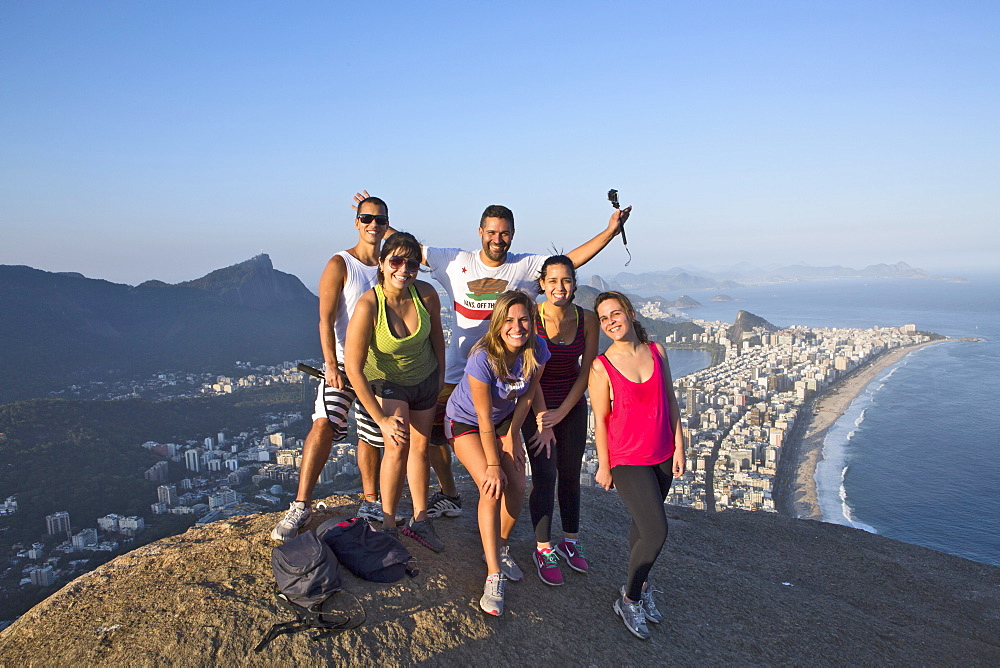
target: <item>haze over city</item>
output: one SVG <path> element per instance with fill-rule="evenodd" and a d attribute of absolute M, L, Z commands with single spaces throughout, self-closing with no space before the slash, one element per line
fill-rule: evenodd
<path fill-rule="evenodd" d="M 488 203 L 511 206 L 517 222 L 515 252 L 573 248 L 603 227 L 612 211 L 604 195 L 612 187 L 636 210 L 627 227 L 635 272 L 681 265 L 760 264 L 864 265 L 901 260 L 940 273 L 996 269 L 1000 250 L 1000 90 L 1000 5 L 993 3 L 890 2 L 821 4 L 792 2 L 644 3 L 567 3 L 516 6 L 390 3 L 361 7 L 344 4 L 40 3 L 0 5 L 0 232 L 0 261 L 133 284 L 152 278 L 177 283 L 267 251 L 278 269 L 298 275 L 312 290 L 330 253 L 353 244 L 351 195 L 362 187 L 388 201 L 393 224 L 434 245 L 475 247 L 478 216 Z M 617 241 L 587 267 L 587 273 L 621 271 L 627 256 Z"/>

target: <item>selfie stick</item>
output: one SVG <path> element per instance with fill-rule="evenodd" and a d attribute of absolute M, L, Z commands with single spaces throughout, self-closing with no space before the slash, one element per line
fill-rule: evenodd
<path fill-rule="evenodd" d="M 618 191 L 614 189 L 608 190 L 608 198 L 612 205 L 616 210 L 620 210 L 620 206 L 618 198 Z M 625 249 L 628 254 L 629 259 L 624 266 L 628 266 L 631 260 L 631 255 L 627 245 L 627 240 L 624 228 L 624 222 L 620 226 L 620 231 Z"/>

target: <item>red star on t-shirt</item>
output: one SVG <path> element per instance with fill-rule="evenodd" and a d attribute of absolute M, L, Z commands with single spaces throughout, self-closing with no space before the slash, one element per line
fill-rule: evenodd
<path fill-rule="evenodd" d="M 461 269 L 462 273 L 466 273 L 468 268 L 464 267 Z"/>

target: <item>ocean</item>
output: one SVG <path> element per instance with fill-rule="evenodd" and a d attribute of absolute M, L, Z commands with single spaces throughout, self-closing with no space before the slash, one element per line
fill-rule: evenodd
<path fill-rule="evenodd" d="M 1000 276 L 970 276 L 967 283 L 917 279 L 847 280 L 798 282 L 725 290 L 735 302 L 709 302 L 718 291 L 685 291 L 704 306 L 686 311 L 693 318 L 731 322 L 741 308 L 781 326 L 870 327 L 910 324 L 954 338 L 979 337 L 983 342 L 945 342 L 918 349 L 871 381 L 829 432 L 824 443 L 824 462 L 817 468 L 817 489 L 824 521 L 847 525 L 984 563 L 1000 566 L 1000 495 L 995 487 L 1000 469 L 1000 423 L 995 404 L 1000 393 Z M 699 359 L 670 351 L 675 378 L 698 368 Z M 676 298 L 682 293 L 665 293 L 663 297 Z"/>

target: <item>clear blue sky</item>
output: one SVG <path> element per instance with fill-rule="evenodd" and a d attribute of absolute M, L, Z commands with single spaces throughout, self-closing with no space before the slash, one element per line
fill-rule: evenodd
<path fill-rule="evenodd" d="M 388 200 L 394 225 L 433 245 L 475 247 L 477 218 L 487 204 L 511 206 L 518 222 L 514 250 L 570 249 L 603 228 L 611 211 L 604 194 L 612 186 L 636 209 L 628 227 L 634 270 L 741 262 L 863 265 L 901 260 L 939 272 L 1000 266 L 1000 1 L 972 1 L 532 3 L 467 3 L 36 2 L 0 1 L 0 261 L 135 284 L 153 278 L 175 283 L 248 258 L 264 249 L 279 269 L 297 274 L 312 289 L 329 254 L 355 243 L 349 199 L 361 187 Z M 621 270 L 626 256 L 617 241 L 587 269 L 611 275 Z"/>

